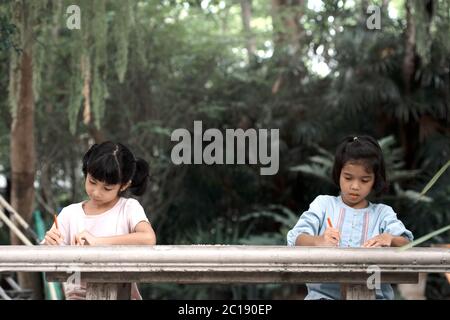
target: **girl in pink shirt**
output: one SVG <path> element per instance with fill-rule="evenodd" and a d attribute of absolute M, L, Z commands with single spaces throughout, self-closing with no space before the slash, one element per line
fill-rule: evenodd
<path fill-rule="evenodd" d="M 58 217 L 58 226 L 53 225 L 46 235 L 43 244 L 52 245 L 156 245 L 156 236 L 143 208 L 137 200 L 124 197 L 127 192 L 140 197 L 145 191 L 148 183 L 149 173 L 149 167 L 147 161 L 140 159 L 136 159 L 130 150 L 122 144 L 107 141 L 101 144 L 96 144 L 91 147 L 84 156 L 82 169 L 85 177 L 85 189 L 89 199 L 85 201 L 67 206 L 60 213 Z M 66 283 L 65 290 L 67 299 L 84 299 L 86 295 L 85 284 L 77 285 Z M 132 284 L 132 299 L 141 299 L 136 284 Z"/>

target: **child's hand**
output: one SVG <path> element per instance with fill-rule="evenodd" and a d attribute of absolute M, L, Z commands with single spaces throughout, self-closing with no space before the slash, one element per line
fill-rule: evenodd
<path fill-rule="evenodd" d="M 75 245 L 94 245 L 96 242 L 96 237 L 95 237 L 87 231 L 82 231 L 82 232 L 75 235 Z"/>
<path fill-rule="evenodd" d="M 390 247 L 392 243 L 393 236 L 387 233 L 383 233 L 381 234 L 376 236 L 370 239 L 363 244 L 363 247 Z"/>
<path fill-rule="evenodd" d="M 63 241 L 64 241 L 63 237 L 58 229 L 54 226 L 50 229 L 50 230 L 46 232 L 45 239 L 44 237 L 45 241 L 44 244 L 49 245 L 60 245 L 64 243 Z"/>
<path fill-rule="evenodd" d="M 340 238 L 340 234 L 339 229 L 328 227 L 320 238 L 322 239 L 319 243 L 320 246 L 338 246 L 339 244 Z"/>

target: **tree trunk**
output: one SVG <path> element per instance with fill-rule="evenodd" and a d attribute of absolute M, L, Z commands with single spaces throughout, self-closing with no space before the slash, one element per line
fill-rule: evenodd
<path fill-rule="evenodd" d="M 405 96 L 407 104 L 411 94 L 413 81 L 416 68 L 415 62 L 416 50 L 416 26 L 412 12 L 412 2 L 409 0 L 405 1 L 406 13 L 406 24 L 407 22 L 405 38 L 405 53 L 402 68 L 402 75 Z M 400 129 L 400 139 L 405 155 L 405 160 L 406 168 L 413 169 L 414 167 L 413 163 L 414 159 L 415 146 L 419 130 L 415 123 L 410 122 L 408 123 L 401 122 L 399 127 Z"/>
<path fill-rule="evenodd" d="M 404 87 L 406 95 L 409 95 L 411 92 L 411 85 L 413 77 L 415 70 L 415 59 L 416 37 L 416 28 L 414 19 L 411 11 L 412 9 L 411 7 L 412 5 L 410 0 L 407 0 L 405 5 L 406 7 L 406 20 L 407 24 L 406 33 L 405 54 L 403 62 L 403 79 Z"/>
<path fill-rule="evenodd" d="M 282 68 L 286 67 L 292 57 L 296 57 L 299 53 L 301 45 L 301 38 L 303 37 L 304 31 L 300 23 L 304 8 L 304 0 L 272 0 L 272 20 L 274 36 L 274 56 L 278 56 L 277 67 Z M 277 94 L 277 93 L 283 85 L 286 79 L 282 72 L 281 72 L 272 86 L 272 94 Z M 283 49 L 287 46 L 287 50 Z"/>
<path fill-rule="evenodd" d="M 390 0 L 383 0 L 382 4 L 381 11 L 384 12 L 387 11 L 389 6 Z M 387 12 L 386 12 L 386 16 L 388 15 Z"/>
<path fill-rule="evenodd" d="M 252 6 L 252 0 L 241 0 L 241 13 L 243 25 L 244 34 L 246 39 L 246 45 L 248 57 L 248 58 L 250 62 L 256 50 L 256 47 L 255 40 L 252 34 L 251 29 Z"/>
<path fill-rule="evenodd" d="M 288 44 L 291 46 L 290 50 L 292 54 L 296 53 L 300 46 L 300 40 L 303 34 L 303 30 L 300 23 L 300 19 L 303 14 L 302 12 L 304 4 L 304 0 L 272 0 L 272 14 L 273 28 L 275 35 L 275 50 L 278 45 Z"/>
<path fill-rule="evenodd" d="M 11 204 L 23 217 L 29 223 L 31 224 L 34 196 L 35 162 L 34 127 L 34 106 L 33 83 L 33 26 L 32 11 L 29 4 L 24 1 L 18 1 L 14 3 L 14 14 L 17 23 L 20 27 L 21 45 L 22 50 L 20 53 L 14 52 L 11 54 L 16 55 L 12 60 L 10 77 L 11 85 L 11 96 L 14 102 L 11 132 L 11 152 L 10 156 L 12 177 L 11 196 Z M 33 298 L 38 299 L 42 298 L 42 286 L 40 274 L 36 273 L 19 273 L 19 282 L 22 287 L 33 290 Z M 20 240 L 11 232 L 11 244 L 16 245 L 22 244 Z"/>

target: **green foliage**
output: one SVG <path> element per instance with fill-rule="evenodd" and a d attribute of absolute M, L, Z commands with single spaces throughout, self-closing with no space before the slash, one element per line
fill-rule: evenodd
<path fill-rule="evenodd" d="M 115 59 L 116 59 L 115 65 L 118 78 L 120 83 L 123 83 L 125 75 L 127 69 L 128 59 L 129 34 L 130 30 L 130 23 L 132 7 L 131 1 L 127 0 L 126 1 L 116 2 L 117 9 L 115 11 L 116 14 L 112 22 L 113 26 L 112 34 L 116 37 L 115 41 L 117 46 Z"/>
<path fill-rule="evenodd" d="M 450 159 L 435 175 L 424 188 L 419 195 L 424 196 L 428 191 L 436 182 L 444 173 L 450 165 Z"/>
<path fill-rule="evenodd" d="M 90 101 L 95 123 L 105 138 L 124 142 L 139 156 L 149 161 L 151 169 L 151 188 L 140 200 L 157 232 L 159 244 L 284 244 L 287 231 L 295 224 L 301 211 L 319 194 L 338 192 L 330 178 L 335 147 L 344 135 L 355 133 L 369 134 L 379 139 L 386 161 L 389 179 L 394 188 L 380 200 L 393 206 L 401 219 L 418 236 L 446 226 L 450 220 L 448 200 L 450 196 L 448 171 L 443 173 L 426 197 L 420 197 L 420 190 L 449 159 L 449 81 L 448 0 L 435 0 L 435 9 L 428 19 L 420 1 L 414 1 L 414 16 L 417 20 L 417 57 L 410 93 L 406 95 L 403 74 L 406 27 L 404 1 L 391 0 L 389 5 L 398 9 L 398 18 L 392 18 L 383 13 L 381 32 L 365 29 L 362 2 L 323 1 L 320 8 L 311 8 L 307 3 L 297 12 L 301 36 L 296 44 L 291 37 L 277 43 L 277 32 L 291 34 L 282 19 L 295 12 L 280 8 L 286 15 L 273 18 L 281 24 L 273 29 L 271 1 L 253 0 L 252 31 L 257 51 L 252 57 L 247 54 L 239 1 L 193 1 L 177 0 L 157 1 L 67 0 L 63 2 L 41 1 L 47 10 L 39 15 L 35 36 L 35 91 L 39 98 L 36 102 L 36 138 L 39 191 L 52 207 L 60 207 L 85 198 L 80 167 L 81 158 L 93 138 L 91 129 L 82 122 L 83 86 L 87 69 L 90 75 Z M 275 176 L 260 176 L 258 166 L 244 165 L 209 166 L 205 165 L 175 166 L 170 159 L 171 148 L 170 133 L 177 128 L 192 130 L 193 120 L 202 120 L 204 128 L 280 128 L 280 172 Z M 289 296 L 296 288 L 270 285 L 256 286 L 158 285 L 144 287 L 145 298 L 273 298 L 279 289 Z M 10 106 L 15 105 L 15 99 L 8 103 L 9 67 L 18 55 L 0 49 L 0 81 L 0 162 L 7 173 L 9 165 Z M 68 30 L 65 26 L 65 10 L 69 4 L 79 4 L 82 14 L 82 30 Z M 0 46 L 17 44 L 9 13 L 0 8 L 0 26 L 8 32 L 1 34 Z M 449 241 L 447 233 L 441 233 L 429 241 L 440 243 Z M 324 73 L 316 72 L 317 61 L 323 61 L 329 69 Z M 81 60 L 88 66 L 82 71 Z"/>
<path fill-rule="evenodd" d="M 447 226 L 439 229 L 427 234 L 400 248 L 401 250 L 405 250 L 411 248 L 420 244 L 445 232 L 450 229 L 450 225 L 447 225 Z M 419 199 L 418 200 L 422 199 L 424 196 L 433 185 L 436 184 L 437 180 L 443 175 L 446 170 L 450 165 L 450 161 L 448 161 L 433 177 L 427 184 L 419 195 Z M 445 210 L 447 211 L 446 213 L 450 212 L 449 210 Z M 445 219 L 444 222 L 449 220 Z M 450 191 L 450 188 L 446 189 Z M 431 203 L 431 200 L 427 201 Z"/>
<path fill-rule="evenodd" d="M 313 156 L 309 157 L 309 159 L 312 163 L 310 164 L 298 165 L 290 168 L 291 171 L 297 172 L 301 172 L 312 175 L 319 178 L 328 183 L 333 184 L 333 182 L 331 178 L 332 174 L 332 169 L 334 161 L 334 157 L 332 153 L 329 152 L 318 146 L 314 146 L 320 154 Z"/>
<path fill-rule="evenodd" d="M 17 32 L 17 28 L 14 24 L 10 23 L 9 18 L 0 11 L 0 52 L 3 51 L 7 51 L 11 48 L 13 48 L 18 51 L 19 51 L 18 45 L 14 43 L 13 38 L 14 33 Z"/>
<path fill-rule="evenodd" d="M 295 213 L 285 206 L 279 205 L 269 205 L 265 210 L 253 212 L 245 215 L 240 219 L 240 222 L 245 223 L 251 223 L 252 229 L 256 229 L 249 235 L 239 240 L 240 244 L 254 245 L 286 245 L 286 233 L 298 222 L 299 215 Z M 261 220 L 267 220 L 269 223 L 279 225 L 278 229 L 272 227 L 270 231 L 261 232 L 257 230 L 258 222 L 261 226 Z"/>
<path fill-rule="evenodd" d="M 95 125 L 99 128 L 101 127 L 101 122 L 105 112 L 105 99 L 108 98 L 108 91 L 106 79 L 107 64 L 107 17 L 105 0 L 92 1 L 92 9 L 93 15 L 92 30 L 90 30 L 93 43 L 95 49 L 91 59 L 93 59 L 92 68 L 93 77 L 92 92 L 92 109 L 95 121 Z"/>

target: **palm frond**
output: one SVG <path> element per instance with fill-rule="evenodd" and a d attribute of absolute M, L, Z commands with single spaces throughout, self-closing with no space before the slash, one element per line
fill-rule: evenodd
<path fill-rule="evenodd" d="M 447 169 L 450 165 L 450 159 L 433 177 L 427 184 L 422 191 L 421 190 L 420 196 L 424 196 L 428 191 L 436 182 L 439 178 Z"/>
<path fill-rule="evenodd" d="M 432 232 L 417 239 L 418 240 L 413 241 L 406 245 L 399 248 L 400 251 L 403 251 L 409 249 L 422 243 L 450 229 L 450 225 L 447 225 L 447 226 Z"/>

